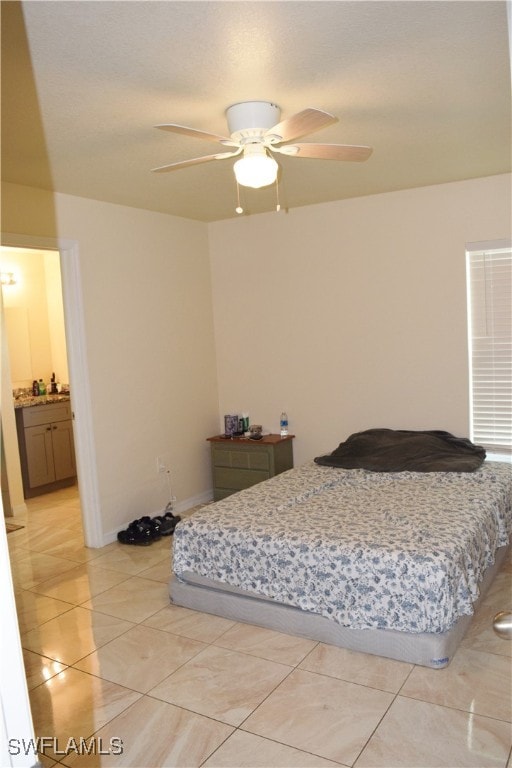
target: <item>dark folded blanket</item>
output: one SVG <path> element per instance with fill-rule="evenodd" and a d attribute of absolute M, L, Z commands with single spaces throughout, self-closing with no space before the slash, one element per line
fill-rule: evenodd
<path fill-rule="evenodd" d="M 476 445 L 466 438 L 458 438 L 447 432 L 438 430 L 428 431 L 416 431 L 381 429 L 370 429 L 352 435 L 330 454 L 315 458 L 316 464 L 350 469 L 359 468 L 382 472 L 414 471 L 419 472 L 469 472 L 478 469 L 484 461 L 486 453 L 484 448 Z"/>

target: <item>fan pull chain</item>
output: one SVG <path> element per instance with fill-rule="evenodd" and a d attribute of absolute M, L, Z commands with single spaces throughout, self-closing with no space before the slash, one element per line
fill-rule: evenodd
<path fill-rule="evenodd" d="M 237 206 L 234 211 L 238 214 L 242 214 L 243 213 L 243 209 L 240 204 L 240 190 L 239 185 L 237 180 L 236 184 L 237 188 Z"/>
<path fill-rule="evenodd" d="M 240 202 L 240 189 L 238 181 L 236 181 L 237 193 L 237 205 L 234 211 L 238 214 L 241 214 L 245 212 Z M 279 212 L 281 209 L 279 194 L 279 184 L 276 178 L 276 212 Z"/>

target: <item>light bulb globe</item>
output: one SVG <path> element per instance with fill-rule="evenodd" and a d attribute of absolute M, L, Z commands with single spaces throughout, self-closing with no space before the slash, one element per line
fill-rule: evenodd
<path fill-rule="evenodd" d="M 278 164 L 274 159 L 268 155 L 264 147 L 256 145 L 253 148 L 250 144 L 244 151 L 244 157 L 234 163 L 234 172 L 237 181 L 240 185 L 257 189 L 272 184 L 276 181 L 278 169 Z"/>

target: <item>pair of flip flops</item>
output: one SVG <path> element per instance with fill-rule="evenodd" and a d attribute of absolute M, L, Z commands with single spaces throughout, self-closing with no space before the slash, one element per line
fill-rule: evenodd
<path fill-rule="evenodd" d="M 117 536 L 119 542 L 125 544 L 146 546 L 158 540 L 163 536 L 168 536 L 173 534 L 177 523 L 181 520 L 181 516 L 176 516 L 169 512 L 164 513 L 166 514 L 152 518 L 145 516 L 130 523 L 127 529 L 119 532 Z"/>

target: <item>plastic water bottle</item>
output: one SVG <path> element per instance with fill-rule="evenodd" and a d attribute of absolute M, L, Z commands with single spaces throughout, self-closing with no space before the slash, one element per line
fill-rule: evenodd
<path fill-rule="evenodd" d="M 284 437 L 288 435 L 288 417 L 286 413 L 282 411 L 280 418 L 280 437 Z"/>

